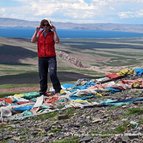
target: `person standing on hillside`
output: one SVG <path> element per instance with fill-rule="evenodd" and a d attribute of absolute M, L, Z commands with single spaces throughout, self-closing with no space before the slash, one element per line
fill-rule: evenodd
<path fill-rule="evenodd" d="M 40 95 L 48 95 L 47 93 L 48 85 L 47 87 L 48 77 L 48 71 L 49 69 L 49 73 L 52 84 L 56 94 L 60 93 L 61 87 L 60 81 L 59 80 L 57 76 L 57 64 L 56 57 L 55 44 L 58 43 L 59 43 L 59 38 L 57 33 L 56 30 L 55 26 L 51 25 L 51 24 L 47 19 L 43 19 L 42 21 L 41 19 L 40 25 L 41 26 L 37 27 L 31 39 L 32 44 L 37 42 L 38 58 L 38 64 L 40 83 L 40 92 L 39 90 Z"/>

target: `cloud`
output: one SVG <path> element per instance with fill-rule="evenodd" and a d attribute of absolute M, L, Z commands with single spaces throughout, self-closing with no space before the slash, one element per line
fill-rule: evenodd
<path fill-rule="evenodd" d="M 120 12 L 119 14 L 120 18 L 128 18 L 135 17 L 135 13 L 130 11 L 126 11 L 128 12 Z"/>
<path fill-rule="evenodd" d="M 142 9 L 137 11 L 132 11 L 120 12 L 119 14 L 120 18 L 142 18 L 143 16 L 143 10 Z"/>
<path fill-rule="evenodd" d="M 29 20 L 41 20 L 41 19 L 46 17 L 54 21 L 79 22 L 85 23 L 94 22 L 92 23 L 99 22 L 112 22 L 122 22 L 122 19 L 141 18 L 143 18 L 143 0 L 71 0 L 73 1 L 67 0 L 17 0 L 11 0 L 16 3 L 20 6 L 16 6 L 14 5 L 10 7 L 0 7 L 0 13 L 1 17 L 7 17 L 24 19 Z"/>
<path fill-rule="evenodd" d="M 6 13 L 5 8 L 0 8 L 0 13 L 5 13 L 5 11 Z"/>

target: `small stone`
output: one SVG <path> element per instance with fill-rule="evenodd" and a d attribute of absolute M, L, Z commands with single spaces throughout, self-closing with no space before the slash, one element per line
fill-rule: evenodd
<path fill-rule="evenodd" d="M 94 118 L 92 122 L 93 123 L 97 123 L 102 121 L 102 119 L 100 118 Z"/>
<path fill-rule="evenodd" d="M 47 133 L 51 128 L 51 125 L 50 127 L 46 127 L 44 128 Z"/>
<path fill-rule="evenodd" d="M 44 137 L 41 142 L 42 143 L 48 142 L 49 141 L 49 137 Z"/>
<path fill-rule="evenodd" d="M 93 138 L 88 136 L 83 137 L 81 140 L 80 138 L 80 143 L 84 143 L 82 142 L 86 143 L 90 142 Z"/>

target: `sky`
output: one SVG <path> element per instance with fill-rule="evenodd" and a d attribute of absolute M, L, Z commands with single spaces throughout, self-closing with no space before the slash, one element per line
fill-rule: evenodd
<path fill-rule="evenodd" d="M 59 22 L 63 22 L 84 23 L 111 23 L 132 24 L 143 24 L 143 0 L 0 0 L 0 17 L 7 18 L 13 18 L 26 20 L 35 21 L 39 21 L 44 18 L 48 18 L 52 21 Z"/>

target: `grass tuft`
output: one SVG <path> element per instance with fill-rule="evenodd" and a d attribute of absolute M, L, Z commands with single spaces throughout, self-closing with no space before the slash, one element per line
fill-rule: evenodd
<path fill-rule="evenodd" d="M 143 109 L 139 108 L 132 108 L 128 109 L 129 110 L 125 113 L 128 115 L 139 114 L 137 115 L 143 114 Z"/>

